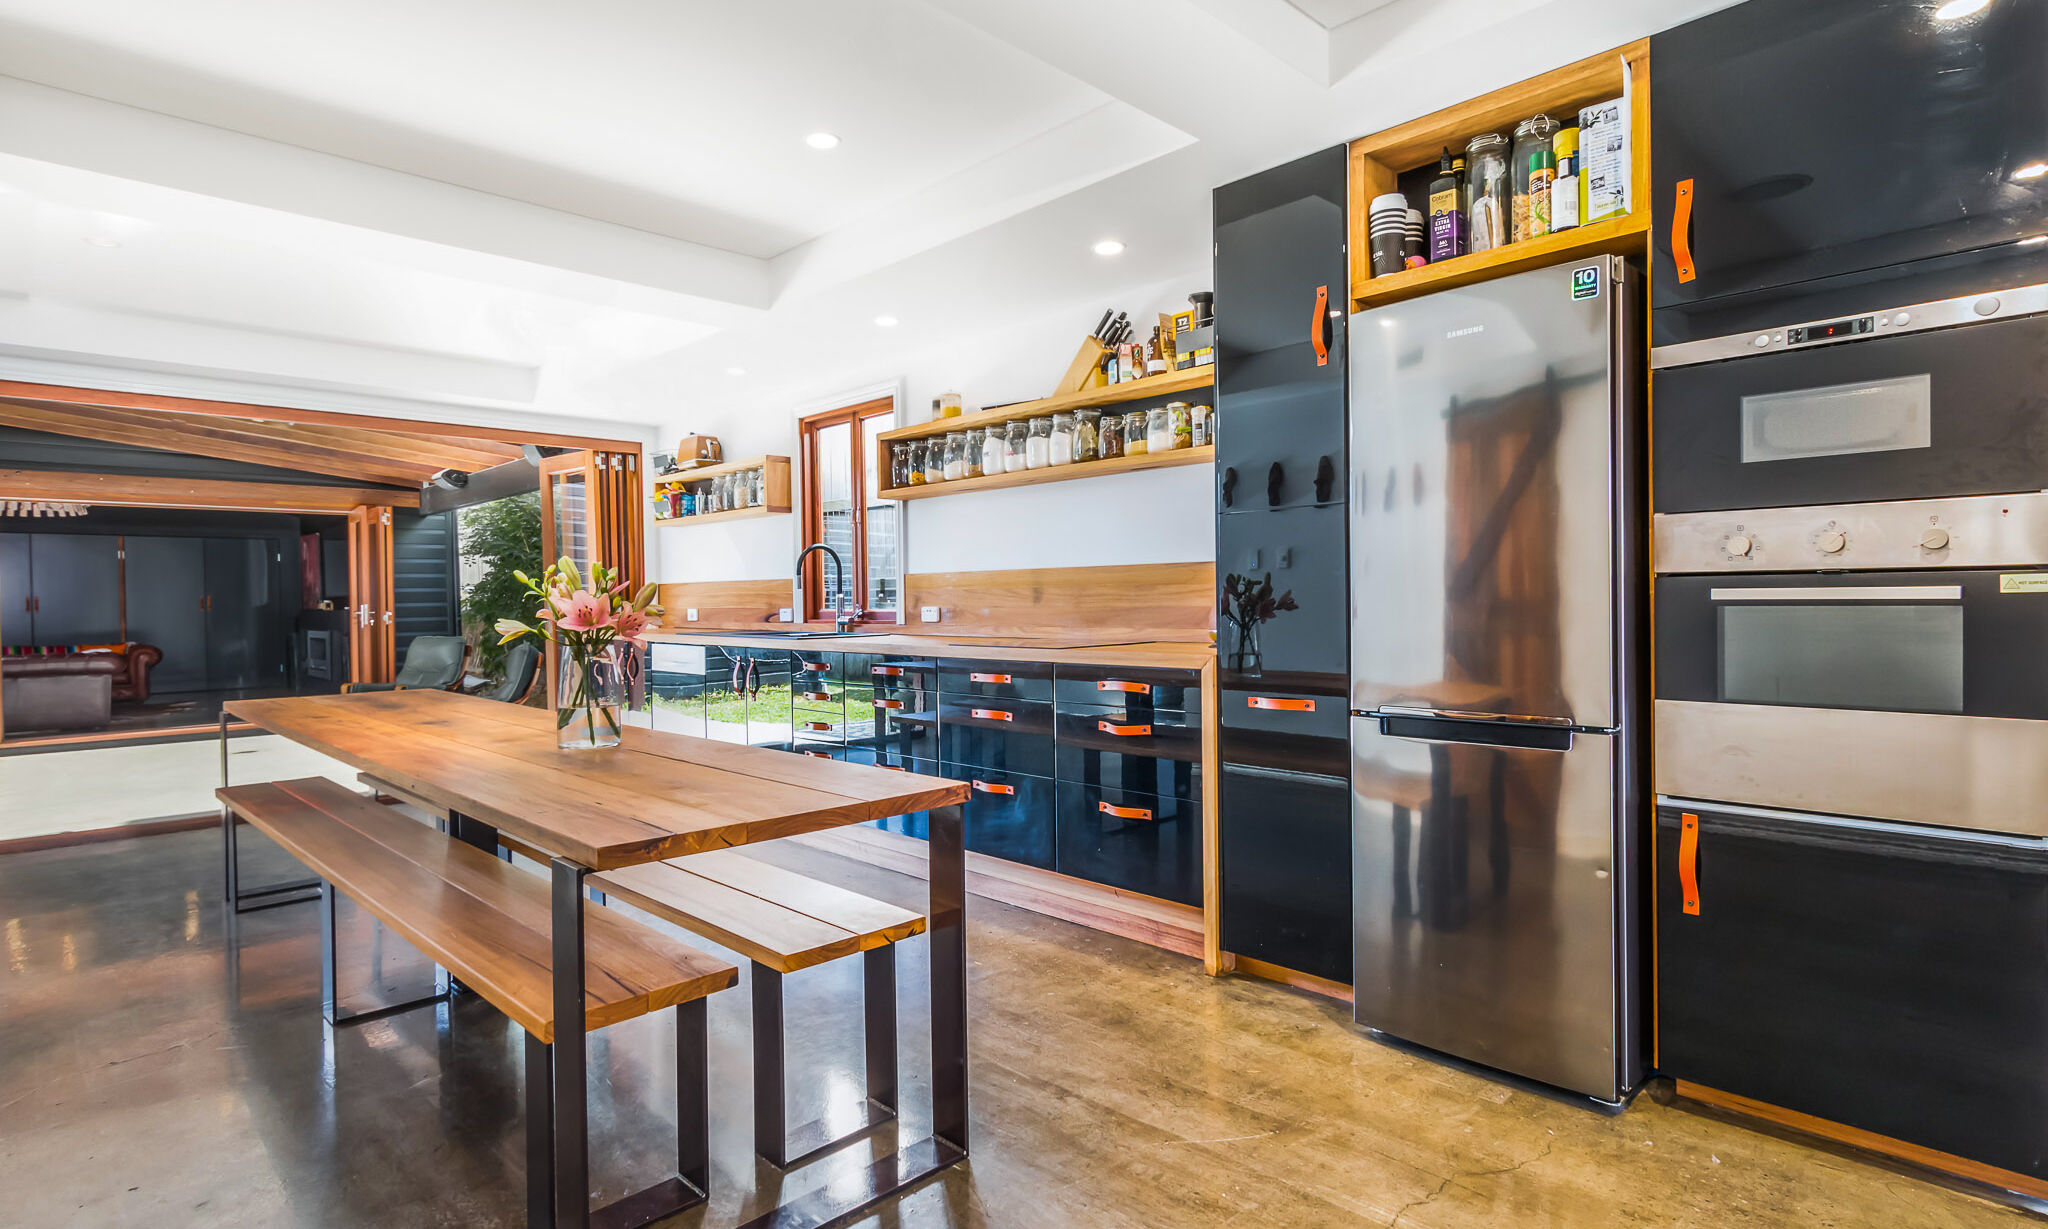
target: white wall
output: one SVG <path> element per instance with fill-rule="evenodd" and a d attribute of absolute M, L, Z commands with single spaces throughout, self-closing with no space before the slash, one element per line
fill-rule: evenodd
<path fill-rule="evenodd" d="M 1193 561 L 1213 559 L 1212 478 L 1208 467 L 1190 466 L 941 497 L 905 503 L 906 573 Z M 900 392 L 899 413 L 905 423 L 928 420 L 933 397 L 958 390 L 969 409 L 1050 395 L 1085 333 L 1098 321 L 1106 301 L 986 331 L 965 342 L 924 350 L 899 348 L 788 403 L 750 404 L 738 388 L 729 410 L 677 420 L 661 433 L 664 449 L 684 433 L 718 434 L 729 459 L 773 453 L 798 458 L 797 419 L 823 410 Z M 654 572 L 662 583 L 785 578 L 801 545 L 799 517 L 794 516 L 655 530 Z M 1205 265 L 1164 283 L 1134 287 L 1114 299 L 1115 306 L 1141 321 L 1185 306 L 1188 292 L 1211 288 L 1210 270 Z"/>

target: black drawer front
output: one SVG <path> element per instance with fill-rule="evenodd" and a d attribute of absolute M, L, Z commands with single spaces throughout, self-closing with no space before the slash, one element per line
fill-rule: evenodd
<path fill-rule="evenodd" d="M 1120 705 L 1139 711 L 1163 709 L 1191 713 L 1200 711 L 1200 680 L 1198 672 L 1188 671 L 1086 666 L 1071 666 L 1062 664 L 1056 671 L 1056 697 L 1062 706 L 1071 704 Z"/>
<path fill-rule="evenodd" d="M 1200 906 L 1202 825 L 1200 801 L 1065 782 L 1059 784 L 1058 872 L 1149 896 Z"/>
<path fill-rule="evenodd" d="M 1230 689 L 1219 693 L 1219 749 L 1224 763 L 1249 765 L 1284 772 L 1302 772 L 1341 778 L 1349 778 L 1349 716 L 1346 701 L 1341 695 L 1318 694 L 1274 688 Z"/>
<path fill-rule="evenodd" d="M 846 762 L 929 776 L 941 776 L 940 767 L 936 760 L 900 757 L 886 750 L 870 746 L 848 746 L 842 754 Z M 926 810 L 870 821 L 869 825 L 880 830 L 929 840 L 929 814 Z"/>
<path fill-rule="evenodd" d="M 1049 703 L 1013 699 L 941 697 L 939 739 L 941 758 L 947 762 L 1051 778 L 1055 773 L 1053 706 Z"/>
<path fill-rule="evenodd" d="M 2034 1177 L 2048 1176 L 2048 848 L 1941 836 L 1894 825 L 1845 826 L 1700 808 L 1661 808 L 1657 817 L 1659 1068 L 1672 1076 Z M 1690 861 L 1697 913 L 1686 913 L 1683 865 Z M 1693 841 L 1683 836 L 1687 814 L 1696 817 Z"/>
<path fill-rule="evenodd" d="M 1345 984 L 1352 981 L 1352 897 L 1350 789 L 1347 780 L 1248 768 L 1226 763 L 1220 769 L 1221 938 L 1224 950 Z"/>
<path fill-rule="evenodd" d="M 872 685 L 879 694 L 902 689 L 931 691 L 937 687 L 937 664 L 929 659 L 880 654 L 847 653 L 843 656 L 846 681 Z"/>
<path fill-rule="evenodd" d="M 1054 672 L 1050 663 L 983 661 L 942 661 L 938 669 L 939 691 L 950 696 L 976 696 L 1050 701 L 1054 694 Z"/>
<path fill-rule="evenodd" d="M 971 851 L 1049 870 L 1056 867 L 1056 785 L 1052 780 L 1039 776 L 950 763 L 941 765 L 941 776 L 970 783 L 970 794 L 965 808 L 966 848 Z"/>
<path fill-rule="evenodd" d="M 939 718 L 936 695 L 925 693 L 894 696 L 875 696 L 865 717 L 851 719 L 849 738 L 890 751 L 896 757 L 939 759 Z"/>
<path fill-rule="evenodd" d="M 1063 781 L 1167 795 L 1179 799 L 1200 798 L 1201 727 L 1199 714 L 1182 712 L 1061 703 L 1057 715 L 1056 776 Z"/>
<path fill-rule="evenodd" d="M 842 760 L 847 759 L 847 751 L 843 743 L 828 736 L 822 737 L 813 734 L 799 733 L 790 749 L 797 754 L 815 758 Z"/>

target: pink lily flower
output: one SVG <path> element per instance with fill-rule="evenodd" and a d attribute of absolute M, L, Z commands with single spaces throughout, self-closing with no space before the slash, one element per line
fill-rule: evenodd
<path fill-rule="evenodd" d="M 596 631 L 612 626 L 613 614 L 609 603 L 586 590 L 578 589 L 566 599 L 554 599 L 553 603 L 559 614 L 558 626 L 561 630 L 580 632 Z"/>
<path fill-rule="evenodd" d="M 613 625 L 619 637 L 636 644 L 643 642 L 648 632 L 659 626 L 659 621 L 643 613 L 628 610 L 617 614 Z"/>

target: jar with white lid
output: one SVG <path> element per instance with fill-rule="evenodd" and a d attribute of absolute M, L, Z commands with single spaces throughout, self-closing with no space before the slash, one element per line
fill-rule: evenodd
<path fill-rule="evenodd" d="M 1026 469 L 1046 468 L 1050 463 L 1052 419 L 1049 415 L 1030 419 L 1027 425 L 1025 464 Z"/>
<path fill-rule="evenodd" d="M 1049 436 L 1048 463 L 1055 466 L 1071 464 L 1074 460 L 1075 416 L 1071 411 L 1061 411 L 1052 415 Z"/>

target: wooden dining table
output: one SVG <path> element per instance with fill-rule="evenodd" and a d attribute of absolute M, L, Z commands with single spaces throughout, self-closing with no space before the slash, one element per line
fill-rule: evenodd
<path fill-rule="evenodd" d="M 222 711 L 222 784 L 228 786 L 227 723 L 230 716 L 315 750 L 449 811 L 451 834 L 496 854 L 499 831 L 549 854 L 552 882 L 552 985 L 556 1020 L 581 1019 L 585 974 L 585 878 L 589 873 L 811 833 L 908 813 L 929 812 L 929 940 L 933 1117 L 931 1135 L 872 1163 L 861 1182 L 840 1181 L 749 1223 L 786 1229 L 837 1223 L 961 1160 L 968 1154 L 968 1115 L 964 820 L 965 783 L 627 726 L 620 746 L 599 750 L 558 750 L 552 712 L 438 691 L 404 691 L 230 701 Z M 554 1218 L 556 1229 L 584 1229 L 590 1223 L 585 1046 L 557 1040 L 552 1079 Z M 231 825 L 227 845 L 230 906 L 238 900 Z"/>

